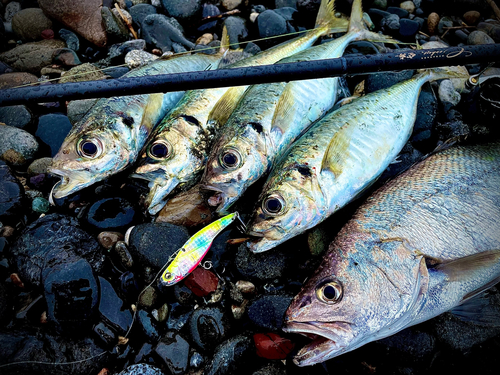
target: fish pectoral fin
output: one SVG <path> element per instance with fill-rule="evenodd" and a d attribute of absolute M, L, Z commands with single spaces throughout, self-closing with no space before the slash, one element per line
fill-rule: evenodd
<path fill-rule="evenodd" d="M 454 315 L 463 321 L 496 327 L 500 326 L 500 312 L 491 301 L 488 297 L 487 293 L 479 292 L 450 311 Z M 493 285 L 488 282 L 487 289 Z M 497 278 L 495 282 L 499 281 Z"/>
<path fill-rule="evenodd" d="M 433 269 L 444 273 L 448 276 L 449 281 L 458 281 L 471 276 L 471 274 L 481 271 L 499 262 L 500 262 L 500 250 L 490 250 L 480 253 L 471 255 L 454 260 L 437 264 Z M 478 294 L 475 291 L 473 295 Z M 466 298 L 473 297 L 471 295 Z"/>
<path fill-rule="evenodd" d="M 147 102 L 141 122 L 141 127 L 146 127 L 149 134 L 155 126 L 157 122 L 160 118 L 161 113 L 161 109 L 163 102 L 163 93 L 157 93 L 155 94 L 150 94 Z"/>
<path fill-rule="evenodd" d="M 337 179 L 342 172 L 349 154 L 349 148 L 354 126 L 347 126 L 336 132 L 331 139 L 323 158 L 321 166 L 321 171 L 327 170 L 334 174 Z"/>
<path fill-rule="evenodd" d="M 221 126 L 226 123 L 227 120 L 230 116 L 236 107 L 243 94 L 246 89 L 246 86 L 239 86 L 235 87 L 232 87 L 226 91 L 226 92 L 219 100 L 213 108 L 209 116 L 209 120 Z"/>
<path fill-rule="evenodd" d="M 294 110 L 294 99 L 293 86 L 291 83 L 287 83 L 280 97 L 275 111 L 273 115 L 271 130 L 271 132 L 279 132 L 281 135 L 285 133 L 289 127 L 293 125 Z"/>

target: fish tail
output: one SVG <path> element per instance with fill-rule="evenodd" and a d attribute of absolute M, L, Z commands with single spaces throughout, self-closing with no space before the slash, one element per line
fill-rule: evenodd
<path fill-rule="evenodd" d="M 457 69 L 457 67 L 449 67 L 445 66 L 441 67 L 432 68 L 424 70 L 420 70 L 415 77 L 417 79 L 421 78 L 425 82 L 438 80 L 445 79 L 468 79 L 469 75 L 465 69 Z"/>
<path fill-rule="evenodd" d="M 366 40 L 374 42 L 392 43 L 393 44 L 400 43 L 391 37 L 381 34 L 376 33 L 369 31 L 363 19 L 362 0 L 354 0 L 352 6 L 351 14 L 348 29 L 348 33 L 352 34 L 354 40 Z"/>
<path fill-rule="evenodd" d="M 230 47 L 230 42 L 229 37 L 226 26 L 224 26 L 223 29 L 221 38 L 221 42 L 218 53 L 217 54 L 221 56 L 225 56 Z"/>
<path fill-rule="evenodd" d="M 347 30 L 348 21 L 345 16 L 336 16 L 335 11 L 335 0 L 321 0 L 321 1 L 316 21 L 315 29 L 324 28 L 325 30 L 324 34 L 335 32 L 342 32 Z"/>

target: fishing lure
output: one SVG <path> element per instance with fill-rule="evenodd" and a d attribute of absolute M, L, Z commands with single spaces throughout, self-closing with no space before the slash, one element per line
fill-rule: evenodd
<path fill-rule="evenodd" d="M 162 274 L 159 282 L 166 286 L 170 286 L 175 284 L 182 280 L 198 266 L 208 251 L 213 241 L 218 234 L 236 220 L 239 220 L 239 229 L 245 230 L 245 226 L 237 211 L 219 219 L 210 224 L 199 231 L 193 236 L 175 253 L 175 257 Z"/>

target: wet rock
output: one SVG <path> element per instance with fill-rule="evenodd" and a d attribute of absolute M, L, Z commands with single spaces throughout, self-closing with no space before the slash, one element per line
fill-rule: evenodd
<path fill-rule="evenodd" d="M 443 103 L 447 103 L 452 106 L 456 106 L 461 100 L 461 95 L 457 91 L 454 86 L 452 80 L 446 79 L 441 82 L 439 86 L 438 93 L 439 100 Z"/>
<path fill-rule="evenodd" d="M 175 18 L 181 22 L 189 23 L 194 20 L 201 15 L 201 0 L 161 0 L 162 5 L 168 15 Z"/>
<path fill-rule="evenodd" d="M 48 320 L 54 323 L 60 328 L 69 332 L 76 329 L 81 329 L 92 322 L 93 316 L 98 304 L 98 286 L 92 268 L 86 260 L 81 258 L 75 257 L 73 259 L 56 264 L 50 267 L 45 267 L 42 273 L 44 288 L 44 295 L 47 302 L 47 314 Z"/>
<path fill-rule="evenodd" d="M 164 53 L 171 50 L 174 43 L 178 43 L 189 49 L 194 48 L 194 44 L 186 39 L 179 30 L 173 26 L 166 16 L 159 14 L 154 14 L 145 17 L 142 23 L 142 36 L 150 48 L 159 48 Z"/>
<path fill-rule="evenodd" d="M 131 225 L 136 217 L 136 212 L 132 204 L 123 198 L 116 197 L 114 198 L 108 198 L 102 199 L 96 202 L 89 208 L 85 218 L 86 223 L 90 225 L 94 230 L 107 231 L 123 231 Z"/>
<path fill-rule="evenodd" d="M 32 83 L 36 83 L 39 79 L 34 75 L 29 73 L 21 72 L 6 72 L 0 75 L 0 89 L 10 88 Z"/>
<path fill-rule="evenodd" d="M 142 28 L 142 24 L 144 19 L 148 16 L 150 15 L 157 14 L 157 9 L 153 5 L 147 4 L 139 4 L 132 6 L 129 10 L 130 14 L 132 17 L 134 25 L 139 28 Z"/>
<path fill-rule="evenodd" d="M 105 79 L 106 75 L 96 67 L 89 63 L 85 63 L 72 68 L 68 71 L 63 73 L 59 79 L 59 83 L 75 82 L 82 82 L 86 81 L 95 80 Z"/>
<path fill-rule="evenodd" d="M 407 19 L 402 19 L 401 18 L 400 23 L 399 33 L 402 38 L 410 39 L 415 37 L 420 28 L 420 25 L 418 21 Z"/>
<path fill-rule="evenodd" d="M 42 197 L 36 197 L 32 202 L 32 209 L 34 212 L 41 213 L 46 213 L 48 212 L 50 208 L 50 204 L 48 200 Z"/>
<path fill-rule="evenodd" d="M 140 363 L 141 364 L 136 364 L 129 366 L 118 374 L 119 375 L 165 375 L 163 371 L 156 367 L 148 364 Z"/>
<path fill-rule="evenodd" d="M 67 116 L 71 124 L 75 125 L 74 124 L 83 118 L 83 117 L 95 104 L 98 99 L 85 99 L 81 100 L 74 100 L 69 102 L 67 106 Z"/>
<path fill-rule="evenodd" d="M 189 343 L 181 336 L 177 332 L 169 331 L 163 336 L 161 340 L 156 346 L 154 350 L 156 354 L 160 357 L 169 370 L 171 374 L 176 375 L 184 374 L 187 370 L 189 357 Z"/>
<path fill-rule="evenodd" d="M 9 126 L 0 125 L 0 159 L 5 161 L 10 164 L 16 166 L 20 166 L 24 165 L 33 158 L 38 149 L 38 144 L 34 137 L 29 133 L 21 129 Z"/>
<path fill-rule="evenodd" d="M 409 14 L 410 13 L 406 10 L 402 8 L 398 7 L 393 7 L 391 6 L 386 9 L 386 10 L 388 13 L 397 15 L 400 18 L 407 18 Z"/>
<path fill-rule="evenodd" d="M 254 341 L 257 351 L 257 355 L 260 357 L 273 360 L 284 360 L 293 349 L 294 345 L 291 340 L 284 338 L 277 334 L 271 332 L 269 333 L 258 333 L 253 336 Z"/>
<path fill-rule="evenodd" d="M 416 9 L 415 5 L 413 1 L 405 1 L 400 4 L 400 8 L 406 11 L 410 14 L 414 13 L 415 9 Z"/>
<path fill-rule="evenodd" d="M 253 368 L 256 359 L 254 355 L 255 349 L 251 339 L 244 335 L 238 335 L 233 337 L 232 337 L 218 346 L 210 363 L 204 373 L 207 375 L 220 375 L 233 374 L 241 372 L 248 372 L 249 368 Z"/>
<path fill-rule="evenodd" d="M 182 227 L 166 223 L 149 223 L 135 226 L 130 233 L 129 246 L 129 250 L 133 257 L 141 264 L 147 265 L 156 269 L 160 269 L 168 260 L 171 255 L 180 248 L 191 237 L 186 229 Z"/>
<path fill-rule="evenodd" d="M 108 7 L 104 6 L 101 9 L 101 14 L 103 21 L 105 30 L 107 35 L 108 43 L 124 41 L 128 39 L 129 35 L 129 31 L 127 27 L 124 22 L 119 15 L 117 17 Z M 122 13 L 124 14 L 127 12 L 123 9 Z"/>
<path fill-rule="evenodd" d="M 89 0 L 82 2 L 70 2 L 62 0 L 39 0 L 38 3 L 40 7 L 47 16 L 61 23 L 81 36 L 99 47 L 104 47 L 107 43 L 107 38 L 105 29 L 103 25 L 101 13 L 102 0 Z"/>
<path fill-rule="evenodd" d="M 248 37 L 248 31 L 246 26 L 246 22 L 242 17 L 231 16 L 226 18 L 224 22 L 228 33 L 229 39 L 231 45 L 230 49 L 236 49 L 240 48 L 239 43 L 244 40 Z"/>
<path fill-rule="evenodd" d="M 410 329 L 406 329 L 394 335 L 378 341 L 377 340 L 376 345 L 383 346 L 384 355 L 391 355 L 399 361 L 407 365 L 413 363 L 420 363 L 430 361 L 435 354 L 436 344 L 435 338 L 427 332 L 421 332 L 411 328 Z"/>
<path fill-rule="evenodd" d="M 222 7 L 227 11 L 230 11 L 237 8 L 241 4 L 242 0 L 222 0 L 221 3 Z"/>
<path fill-rule="evenodd" d="M 183 305 L 189 305 L 194 304 L 196 300 L 194 294 L 191 289 L 190 289 L 183 283 L 179 283 L 175 285 L 174 286 L 174 294 L 176 301 Z"/>
<path fill-rule="evenodd" d="M 383 17 L 381 21 L 380 20 L 380 25 L 383 31 L 386 33 L 393 35 L 399 31 L 400 27 L 400 19 L 398 15 L 396 14 L 390 14 L 388 15 Z"/>
<path fill-rule="evenodd" d="M 155 343 L 160 339 L 160 334 L 158 330 L 158 327 L 154 318 L 151 314 L 144 310 L 138 310 L 136 316 L 136 322 L 140 328 L 141 332 L 148 342 Z"/>
<path fill-rule="evenodd" d="M 128 66 L 131 69 L 139 67 L 147 64 L 153 61 L 158 59 L 159 57 L 153 54 L 149 53 L 145 51 L 137 50 L 133 50 L 126 54 L 125 58 L 125 62 Z"/>
<path fill-rule="evenodd" d="M 54 51 L 53 60 L 52 62 L 55 64 L 64 66 L 69 67 L 73 67 L 81 64 L 81 62 L 76 52 L 71 49 L 67 48 L 65 48 Z"/>
<path fill-rule="evenodd" d="M 169 308 L 167 303 L 165 303 L 157 309 L 153 309 L 152 312 L 152 314 L 154 317 L 158 322 L 162 322 L 166 321 L 169 312 Z"/>
<path fill-rule="evenodd" d="M 22 8 L 20 3 L 15 1 L 12 1 L 7 4 L 5 8 L 4 18 L 5 22 L 11 22 L 13 18 L 17 13 L 21 11 Z"/>
<path fill-rule="evenodd" d="M 280 15 L 272 10 L 266 10 L 258 16 L 257 20 L 257 24 L 260 38 L 275 36 L 287 33 L 287 23 L 285 19 Z"/>
<path fill-rule="evenodd" d="M 147 286 L 141 293 L 139 297 L 139 306 L 147 308 L 149 310 L 156 303 L 158 296 L 158 292 L 157 294 L 156 289 L 151 286 Z"/>
<path fill-rule="evenodd" d="M 67 47 L 71 49 L 76 52 L 78 51 L 80 47 L 80 43 L 79 39 L 77 35 L 71 31 L 63 28 L 61 28 L 58 33 L 59 37 L 63 40 L 65 41 Z"/>
<path fill-rule="evenodd" d="M 10 254 L 19 273 L 24 282 L 27 282 L 36 286 L 40 285 L 41 273 L 45 269 L 64 262 L 82 257 L 88 260 L 96 273 L 102 268 L 102 258 L 99 245 L 95 239 L 80 228 L 76 219 L 67 216 L 56 214 L 51 214 L 38 219 L 25 229 L 10 250 Z"/>
<path fill-rule="evenodd" d="M 265 295 L 252 301 L 247 310 L 249 318 L 257 327 L 276 331 L 281 329 L 285 312 L 289 305 L 293 297 L 285 295 Z"/>
<path fill-rule="evenodd" d="M 220 12 L 219 8 L 215 5 L 208 3 L 204 3 L 202 9 L 202 19 L 206 18 L 207 17 L 211 17 L 216 16 L 220 14 Z M 217 25 L 217 21 L 209 21 L 211 22 L 206 22 L 202 24 L 202 25 L 198 27 L 198 31 L 209 31 L 213 29 Z"/>
<path fill-rule="evenodd" d="M 467 44 L 470 45 L 491 44 L 495 44 L 495 41 L 488 35 L 484 32 L 482 31 L 476 30 L 472 32 L 468 36 L 467 40 Z"/>
<path fill-rule="evenodd" d="M 418 101 L 417 108 L 417 114 L 413 129 L 413 136 L 423 131 L 431 130 L 435 122 L 438 112 L 438 106 L 437 99 L 434 93 L 430 84 L 425 84 L 422 88 Z"/>
<path fill-rule="evenodd" d="M 275 0 L 275 6 L 277 9 L 285 7 L 290 7 L 296 9 L 297 9 L 297 0 Z"/>
<path fill-rule="evenodd" d="M 200 297 L 204 297 L 211 293 L 215 292 L 219 281 L 217 276 L 212 272 L 201 267 L 196 267 L 192 273 L 188 275 L 184 281 L 184 283 L 196 296 Z"/>
<path fill-rule="evenodd" d="M 482 22 L 480 22 L 477 26 L 477 30 L 482 31 L 489 35 L 496 43 L 500 43 L 500 25 L 492 23 Z"/>
<path fill-rule="evenodd" d="M 209 350 L 213 348 L 213 346 L 222 342 L 229 332 L 230 326 L 228 318 L 222 310 L 216 307 L 212 308 L 205 307 L 194 310 L 189 319 L 188 324 L 189 331 L 194 344 L 202 350 Z"/>
<path fill-rule="evenodd" d="M 444 122 L 438 122 L 435 127 L 436 133 L 440 140 L 444 142 L 451 138 L 455 137 L 466 136 L 470 134 L 470 130 L 468 126 L 464 123 L 460 117 Z"/>
<path fill-rule="evenodd" d="M 105 347 L 109 348 L 109 349 L 116 345 L 117 339 L 116 333 L 113 331 L 103 323 L 99 322 L 98 324 L 94 326 L 93 330 L 97 337 L 101 340 Z"/>
<path fill-rule="evenodd" d="M 481 16 L 480 12 L 473 10 L 466 12 L 463 16 L 463 18 L 466 24 L 470 26 L 473 26 L 477 24 L 481 17 Z"/>
<path fill-rule="evenodd" d="M 390 87 L 400 82 L 410 79 L 413 75 L 414 71 L 410 70 L 398 72 L 391 72 L 377 73 L 368 75 L 365 81 L 365 93 L 370 93 L 382 89 Z"/>
<path fill-rule="evenodd" d="M 113 248 L 113 252 L 117 255 L 120 261 L 120 262 L 125 268 L 130 269 L 132 268 L 134 264 L 132 256 L 130 253 L 126 244 L 124 241 L 118 241 Z"/>
<path fill-rule="evenodd" d="M 22 214 L 25 201 L 25 196 L 23 187 L 12 174 L 9 166 L 2 161 L 0 161 L 0 220 L 3 224 L 12 223 L 17 223 Z"/>
<path fill-rule="evenodd" d="M 22 44 L 10 50 L 0 54 L 0 60 L 10 65 L 15 69 L 23 72 L 27 72 L 35 74 L 39 74 L 40 70 L 45 66 L 51 64 L 54 51 L 60 48 L 64 48 L 65 46 L 64 42 L 59 40 L 55 40 L 43 40 L 36 42 Z"/>
<path fill-rule="evenodd" d="M 33 115 L 29 109 L 24 105 L 15 105 L 17 106 L 0 107 L 0 122 L 10 126 L 22 129 L 31 123 Z"/>
<path fill-rule="evenodd" d="M 368 10 L 368 14 L 373 23 L 377 25 L 381 25 L 381 22 L 383 18 L 388 16 L 391 14 L 383 10 L 375 8 L 371 8 Z"/>
<path fill-rule="evenodd" d="M 122 66 L 123 67 L 115 67 L 109 68 L 105 70 L 106 75 L 112 78 L 119 78 L 123 76 L 130 71 L 130 69 L 126 67 Z"/>
<path fill-rule="evenodd" d="M 124 235 L 122 233 L 118 232 L 105 231 L 98 234 L 97 239 L 101 245 L 102 246 L 106 249 L 111 249 L 118 241 L 122 241 L 124 239 Z"/>
<path fill-rule="evenodd" d="M 72 127 L 68 117 L 62 114 L 48 114 L 40 117 L 38 122 L 38 126 L 35 135 L 40 141 L 40 146 L 49 148 L 50 150 L 51 157 L 55 156 L 59 150 L 64 140 Z"/>
<path fill-rule="evenodd" d="M 116 58 L 125 55 L 129 52 L 133 50 L 146 50 L 146 41 L 143 39 L 135 39 L 133 40 L 127 41 L 123 43 L 115 44 L 110 47 L 108 54 L 109 58 Z M 106 74 L 110 75 L 109 74 L 110 69 L 106 69 Z"/>
<path fill-rule="evenodd" d="M 252 373 L 252 375 L 286 375 L 287 373 L 286 368 L 282 362 L 278 361 L 274 361 L 271 363 L 269 363 Z"/>
<path fill-rule="evenodd" d="M 241 244 L 238 248 L 236 255 L 235 264 L 238 271 L 245 279 L 256 280 L 270 280 L 278 278 L 282 276 L 288 264 L 289 252 L 281 249 L 276 249 L 271 252 L 267 252 L 255 254 L 249 251 L 245 244 Z"/>
<path fill-rule="evenodd" d="M 46 17 L 42 10 L 38 8 L 28 8 L 20 11 L 15 14 L 12 19 L 12 29 L 18 38 L 26 42 L 36 41 L 42 39 L 41 32 L 47 29 L 52 29 L 52 21 Z"/>
<path fill-rule="evenodd" d="M 445 16 L 440 19 L 437 28 L 437 30 L 440 36 L 441 35 L 448 29 L 444 29 L 453 26 L 453 20 L 449 17 Z"/>
<path fill-rule="evenodd" d="M 168 318 L 166 324 L 167 329 L 176 330 L 178 331 L 182 329 L 188 321 L 193 311 L 192 305 L 186 306 L 176 303 L 170 304 L 170 309 Z"/>
<path fill-rule="evenodd" d="M 101 277 L 98 277 L 100 289 L 99 298 L 99 304 L 98 309 L 101 319 L 114 330 L 121 335 L 123 335 L 128 331 L 133 320 L 132 313 L 126 307 L 123 301 L 119 298 L 111 284 L 105 279 Z"/>

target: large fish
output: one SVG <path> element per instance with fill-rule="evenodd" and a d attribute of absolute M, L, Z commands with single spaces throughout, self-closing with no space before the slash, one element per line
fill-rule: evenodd
<path fill-rule="evenodd" d="M 333 241 L 321 265 L 292 302 L 286 313 L 284 330 L 306 335 L 313 338 L 312 342 L 300 350 L 294 360 L 300 366 L 315 364 L 355 349 L 369 342 L 389 336 L 405 328 L 432 318 L 465 302 L 498 282 L 500 276 L 500 143 L 470 147 L 458 147 L 433 155 L 385 185 L 367 199 Z"/>
<path fill-rule="evenodd" d="M 203 172 L 213 138 L 219 127 L 225 123 L 243 95 L 248 86 L 238 86 L 190 91 L 186 93 L 177 106 L 161 123 L 149 142 L 138 167 L 132 177 L 145 179 L 149 181 L 150 191 L 146 200 L 150 214 L 155 214 L 165 205 L 167 196 L 176 188 L 187 189 L 196 183 Z M 309 31 L 303 36 L 282 44 L 230 65 L 226 68 L 236 68 L 267 64 L 272 64 L 286 57 L 309 48 L 319 37 L 335 30 L 346 31 L 347 21 L 343 18 L 337 18 L 334 13 L 334 1 L 322 0 L 318 14 L 316 28 Z"/>
<path fill-rule="evenodd" d="M 61 181 L 54 186 L 51 196 L 58 199 L 66 196 L 105 178 L 121 171 L 135 161 L 140 151 L 154 127 L 179 101 L 184 92 L 169 92 L 171 93 L 146 94 L 107 98 L 100 99 L 86 115 L 79 122 L 75 124 L 63 143 L 58 153 L 53 159 L 52 164 L 49 169 L 50 173 L 61 177 Z M 205 70 L 216 68 L 223 57 L 227 48 L 228 42 L 227 33 L 223 35 L 220 51 L 216 54 L 208 54 L 200 53 L 158 60 L 146 66 L 135 69 L 124 76 L 131 77 Z"/>
<path fill-rule="evenodd" d="M 431 80 L 460 76 L 461 74 L 443 67 L 421 73 L 409 80 L 359 98 L 324 117 L 315 124 L 291 146 L 281 160 L 273 168 L 260 196 L 258 205 L 249 229 L 249 234 L 259 237 L 248 244 L 253 253 L 265 251 L 313 227 L 349 202 L 378 178 L 378 177 L 396 157 L 410 136 L 416 116 L 417 102 L 422 85 Z"/>
<path fill-rule="evenodd" d="M 217 206 L 216 212 L 225 212 L 243 193 L 253 183 L 270 170 L 275 161 L 279 159 L 288 146 L 308 127 L 333 107 L 337 99 L 338 77 L 266 84 L 251 86 L 223 128 L 211 152 L 201 183 L 204 189 L 213 193 L 207 202 L 213 206 Z M 370 32 L 365 29 L 362 20 L 363 15 L 361 0 L 354 0 L 348 33 L 338 39 L 313 47 L 282 60 L 278 63 L 298 62 L 340 57 L 349 43 L 355 40 L 366 39 L 382 42 L 394 42 L 390 37 Z"/>

